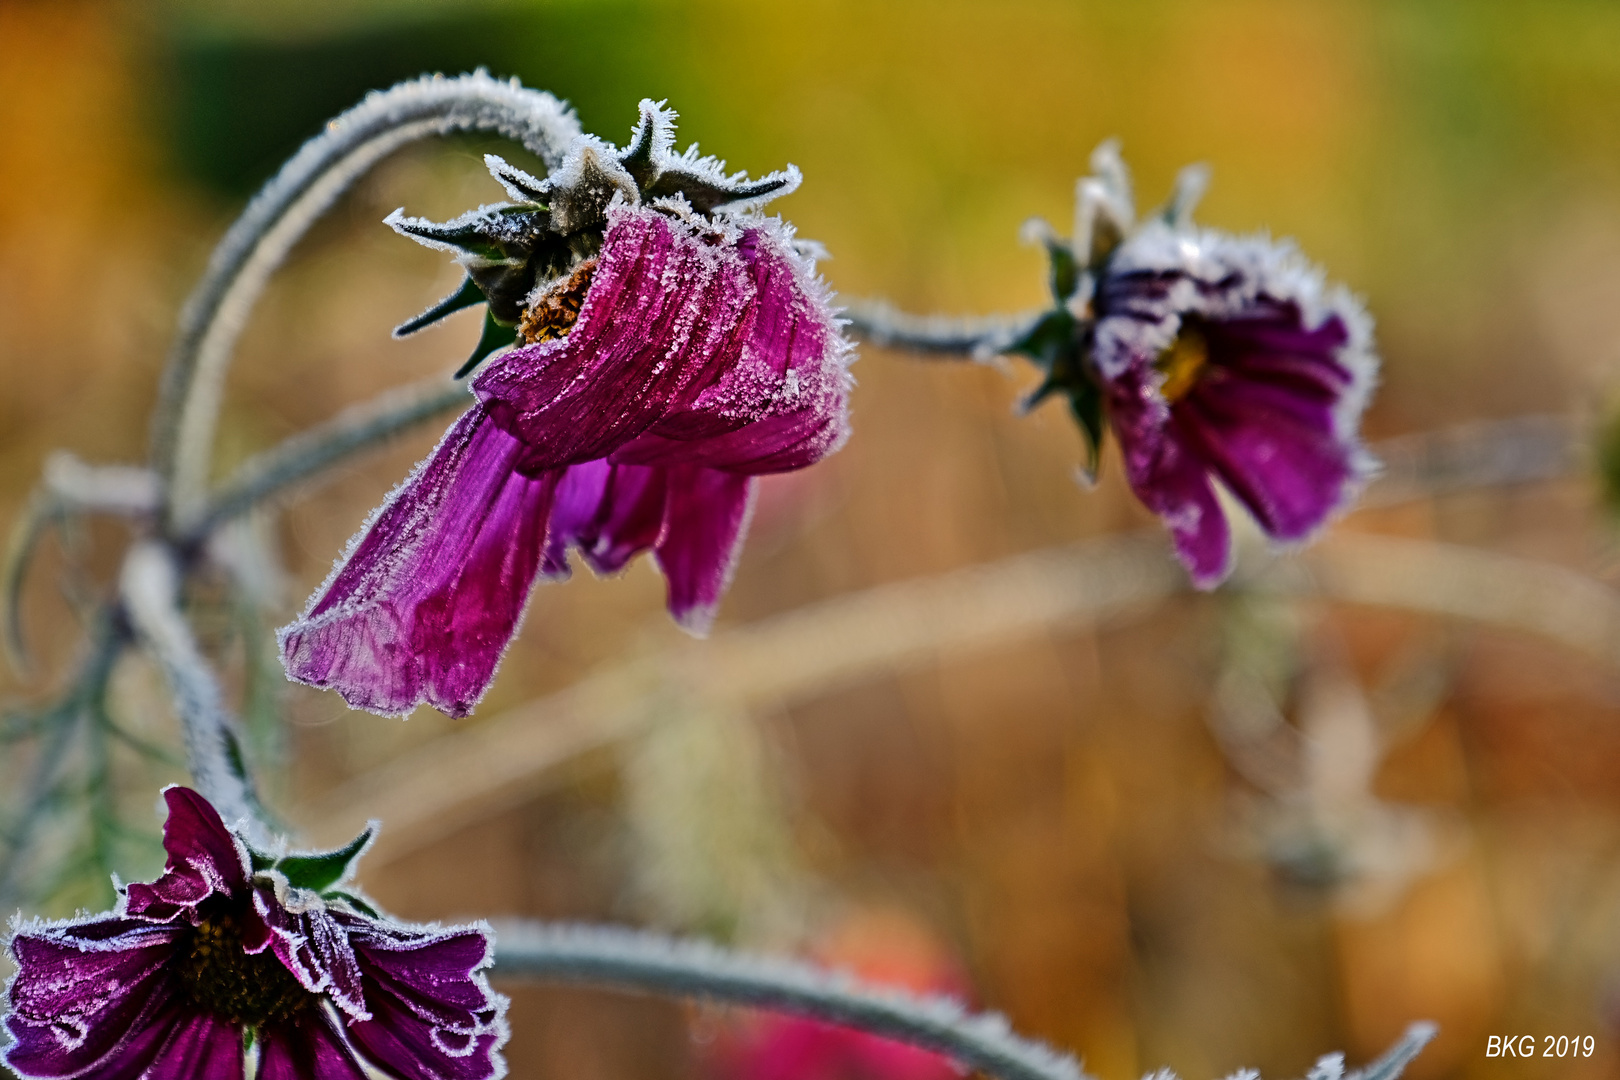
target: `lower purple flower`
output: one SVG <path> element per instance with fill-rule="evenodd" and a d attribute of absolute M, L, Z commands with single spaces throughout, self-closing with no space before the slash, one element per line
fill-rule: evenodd
<path fill-rule="evenodd" d="M 757 217 L 709 222 L 658 209 L 614 203 L 575 323 L 494 360 L 471 383 L 479 402 L 453 425 L 435 450 L 372 517 L 301 617 L 279 632 L 288 676 L 339 692 L 351 706 L 394 716 L 426 702 L 453 716 L 467 716 L 488 687 L 537 579 L 567 577 L 570 547 L 598 574 L 619 572 L 638 553 L 650 551 L 667 580 L 669 610 L 682 627 L 706 633 L 729 579 L 746 530 L 757 475 L 801 468 L 835 450 L 847 436 L 848 349 L 811 267 L 781 222 Z"/>
<path fill-rule="evenodd" d="M 170 814 L 164 830 L 167 870 L 155 883 L 129 885 L 111 914 L 16 926 L 9 947 L 18 969 L 7 990 L 5 1063 L 22 1078 L 96 1078 L 100 1080 L 241 1080 L 249 1053 L 256 1055 L 259 1080 L 365 1080 L 370 1070 L 405 1080 L 496 1080 L 504 1075 L 505 999 L 489 989 L 483 971 L 491 962 L 492 936 L 487 927 L 427 928 L 404 926 L 379 917 L 360 897 L 337 888 L 363 843 L 326 855 L 295 855 L 275 860 L 250 851 L 203 798 L 187 788 L 171 787 L 164 792 Z"/>
<path fill-rule="evenodd" d="M 1143 226 L 1113 253 L 1096 292 L 1093 356 L 1111 424 L 1121 444 L 1127 480 L 1140 499 L 1167 523 L 1179 555 L 1199 587 L 1211 587 L 1227 576 L 1231 562 L 1230 528 L 1215 496 L 1214 480 L 1228 488 L 1270 538 L 1285 543 L 1304 541 L 1352 498 L 1373 468 L 1357 431 L 1376 373 L 1369 318 L 1346 290 L 1325 288 L 1320 275 L 1288 245 L 1156 222 Z"/>

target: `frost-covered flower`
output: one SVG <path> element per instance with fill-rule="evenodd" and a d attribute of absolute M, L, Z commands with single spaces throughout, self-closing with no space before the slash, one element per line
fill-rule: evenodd
<path fill-rule="evenodd" d="M 1093 155 L 1094 176 L 1080 182 L 1075 238 L 1064 244 L 1041 229 L 1054 255 L 1054 285 L 1061 306 L 1016 347 L 1047 364 L 1050 375 L 1037 396 L 1064 391 L 1096 448 L 1105 420 L 1120 442 L 1127 481 L 1144 504 L 1164 520 L 1197 587 L 1214 587 L 1231 571 L 1231 530 L 1216 497 L 1216 484 L 1229 490 L 1273 541 L 1303 542 L 1351 499 L 1374 468 L 1359 436 L 1359 424 L 1378 371 L 1369 316 L 1345 289 L 1324 284 L 1323 275 L 1288 243 L 1194 227 L 1188 218 L 1207 177 L 1201 167 L 1184 171 L 1169 206 L 1143 224 L 1136 225 L 1127 174 L 1111 142 Z"/>
<path fill-rule="evenodd" d="M 482 972 L 491 962 L 492 935 L 487 926 L 411 927 L 381 917 L 343 881 L 371 832 L 339 852 L 273 857 L 251 850 L 194 790 L 167 788 L 166 872 L 152 884 L 128 884 L 111 914 L 15 925 L 9 948 L 18 969 L 7 990 L 5 1026 L 12 1040 L 2 1060 L 21 1077 L 111 1080 L 241 1080 L 251 1054 L 260 1080 L 364 1080 L 375 1071 L 404 1080 L 495 1080 L 504 1075 L 505 998 L 491 991 Z"/>
<path fill-rule="evenodd" d="M 670 151 L 672 114 L 646 101 L 632 143 L 624 152 L 582 136 L 555 175 L 542 182 L 493 157 L 490 169 L 519 203 L 483 208 L 445 225 L 393 216 L 401 232 L 456 251 L 469 276 L 462 290 L 400 329 L 408 333 L 463 304 L 487 299 L 486 335 L 468 367 L 517 335 L 525 344 L 492 360 L 470 383 L 478 402 L 370 519 L 300 618 L 279 632 L 284 661 L 291 678 L 339 691 L 351 705 L 385 714 L 401 714 L 425 701 L 456 717 L 468 714 L 488 687 L 537 578 L 566 578 L 571 546 L 596 573 L 612 574 L 649 549 L 667 580 L 669 610 L 682 627 L 701 634 L 709 627 L 746 531 L 756 475 L 803 468 L 838 448 L 847 436 L 848 346 L 805 246 L 784 222 L 748 211 L 798 184 L 792 169 L 755 182 L 725 175 L 719 162 Z"/>

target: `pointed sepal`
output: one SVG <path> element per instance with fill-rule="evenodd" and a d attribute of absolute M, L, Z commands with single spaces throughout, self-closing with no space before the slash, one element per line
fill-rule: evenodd
<path fill-rule="evenodd" d="M 393 330 L 392 335 L 395 339 L 401 339 L 438 322 L 452 313 L 486 300 L 486 296 L 472 276 L 468 275 L 458 289 L 418 315 L 402 323 Z"/>
<path fill-rule="evenodd" d="M 674 153 L 674 122 L 679 115 L 663 103 L 643 99 L 629 145 L 618 154 L 618 162 L 635 181 L 645 202 L 682 197 L 692 210 L 706 215 L 719 209 L 736 210 L 755 207 L 797 188 L 803 177 L 793 165 L 756 180 L 749 180 L 745 173 L 727 174 L 724 161 L 700 155 L 695 145 L 680 154 Z"/>
<path fill-rule="evenodd" d="M 367 828 L 350 843 L 335 851 L 287 856 L 277 861 L 273 868 L 287 879 L 290 886 L 321 893 L 344 881 L 349 875 L 353 864 L 370 844 L 375 834 L 375 824 L 368 824 Z"/>
<path fill-rule="evenodd" d="M 503 322 L 497 318 L 494 311 L 491 309 L 486 312 L 486 317 L 481 337 L 472 354 L 455 373 L 453 378 L 458 380 L 466 377 L 486 358 L 500 349 L 517 344 L 518 337 L 517 330 L 512 323 Z"/>

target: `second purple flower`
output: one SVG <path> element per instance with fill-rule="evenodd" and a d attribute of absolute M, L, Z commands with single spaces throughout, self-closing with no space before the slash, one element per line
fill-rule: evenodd
<path fill-rule="evenodd" d="M 488 301 L 485 342 L 468 366 L 516 336 L 522 345 L 493 359 L 470 383 L 478 402 L 451 427 L 434 451 L 372 516 L 300 618 L 279 632 L 289 677 L 339 691 L 351 706 L 402 715 L 424 701 L 453 716 L 467 716 L 487 688 L 537 579 L 567 577 L 570 547 L 597 573 L 619 572 L 636 554 L 650 550 L 667 580 L 669 610 L 681 626 L 700 634 L 708 630 L 746 531 L 756 475 L 806 467 L 846 440 L 849 349 L 807 250 L 784 222 L 748 211 L 798 184 L 794 169 L 753 182 L 724 174 L 715 161 L 672 153 L 671 113 L 643 102 L 641 121 L 626 151 L 582 136 L 556 174 L 542 182 L 492 157 L 491 170 L 518 202 L 483 208 L 445 226 L 394 216 L 398 230 L 455 252 L 469 275 L 465 288 L 402 329 L 413 329 L 470 302 Z"/>

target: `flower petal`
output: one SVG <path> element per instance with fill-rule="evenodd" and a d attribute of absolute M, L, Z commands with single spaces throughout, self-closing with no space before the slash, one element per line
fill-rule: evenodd
<path fill-rule="evenodd" d="M 242 1029 L 224 1018 L 201 1010 L 189 1009 L 180 1012 L 171 1027 L 169 1037 L 161 1046 L 144 1072 L 126 1071 L 122 1075 L 143 1080 L 242 1080 L 245 1069 Z M 124 1062 L 114 1062 L 114 1068 L 124 1067 Z"/>
<path fill-rule="evenodd" d="M 293 889 L 280 880 L 276 886 L 260 885 L 253 892 L 253 907 L 270 930 L 270 949 L 305 989 L 313 993 L 325 993 L 350 1017 L 367 1018 L 362 978 L 346 930 L 325 907 L 320 897 L 303 889 Z"/>
<path fill-rule="evenodd" d="M 1184 440 L 1181 432 L 1170 424 L 1164 403 L 1148 397 L 1144 386 L 1134 394 L 1127 388 L 1132 377 L 1126 376 L 1110 404 L 1110 416 L 1120 443 L 1127 481 L 1146 507 L 1161 518 L 1170 532 L 1178 555 L 1198 589 L 1212 588 L 1225 578 L 1231 567 L 1231 542 L 1229 526 L 1221 510 L 1209 478 L 1207 462 Z"/>
<path fill-rule="evenodd" d="M 1299 324 L 1296 310 L 1293 319 L 1284 311 L 1270 317 L 1205 324 L 1214 370 L 1170 410 L 1181 433 L 1255 516 L 1266 533 L 1280 541 L 1304 540 L 1348 499 L 1366 470 L 1359 442 L 1340 433 L 1334 411 L 1353 384 L 1351 373 L 1333 358 L 1349 336 L 1343 322 L 1336 317 L 1309 331 Z"/>
<path fill-rule="evenodd" d="M 526 464 L 535 471 L 602 458 L 648 428 L 674 406 L 691 398 L 737 362 L 742 350 L 741 324 L 755 293 L 745 265 L 732 244 L 714 243 L 686 224 L 652 209 L 619 205 L 611 209 L 603 249 L 576 323 L 565 338 L 514 350 L 495 360 L 473 382 L 473 389 L 503 429 L 518 435 L 534 450 Z"/>
<path fill-rule="evenodd" d="M 840 333 L 822 283 L 815 276 L 813 264 L 793 249 L 791 229 L 778 220 L 765 220 L 744 230 L 737 244 L 754 290 L 741 351 L 736 361 L 691 400 L 665 415 L 644 435 L 614 453 L 612 460 L 637 463 L 698 464 L 753 473 L 784 471 L 808 466 L 841 446 L 848 436 L 847 412 L 849 344 Z"/>
<path fill-rule="evenodd" d="M 167 853 L 166 871 L 155 883 L 128 885 L 125 914 L 166 922 L 184 911 L 195 923 L 195 906 L 214 893 L 229 895 L 246 891 L 249 872 L 248 858 L 238 839 L 227 829 L 216 810 L 197 791 L 173 785 L 163 792 L 168 811 L 162 842 Z"/>
<path fill-rule="evenodd" d="M 5 1026 L 13 1041 L 4 1054 L 6 1064 L 23 1076 L 69 1077 L 104 1068 L 143 1047 L 155 1052 L 163 1037 L 165 1008 L 177 996 L 170 967 L 182 928 L 126 918 L 104 917 L 86 921 L 38 924 L 20 929 L 9 944 L 18 969 L 9 988 Z"/>
<path fill-rule="evenodd" d="M 491 1080 L 505 1074 L 505 1060 L 498 1052 L 509 1036 L 504 1017 L 506 999 L 490 989 L 482 972 L 490 963 L 492 944 L 487 928 L 477 927 L 449 931 L 423 932 L 373 924 L 355 929 L 352 938 L 366 979 L 373 1020 L 351 1022 L 348 1033 L 359 1054 L 402 1080 Z"/>
<path fill-rule="evenodd" d="M 335 1025 L 335 1021 L 323 1008 L 304 1010 L 295 1020 L 265 1026 L 260 1033 L 260 1054 L 256 1080 L 369 1080 L 368 1075 Z"/>
<path fill-rule="evenodd" d="M 634 556 L 653 547 L 663 532 L 666 497 L 666 470 L 657 468 L 610 464 L 604 459 L 568 467 L 559 484 L 551 515 L 548 560 L 567 571 L 563 553 L 569 545 L 577 546 L 582 556 L 596 573 L 606 575 L 620 572 Z"/>
<path fill-rule="evenodd" d="M 424 701 L 455 717 L 467 715 L 485 691 L 518 624 L 545 547 L 546 523 L 557 475 L 519 469 L 529 449 L 494 423 L 484 407 L 475 407 L 454 424 L 435 450 L 375 513 L 301 618 L 278 632 L 288 676 L 312 685 L 337 689 L 350 705 L 389 715 L 403 714 Z"/>
<path fill-rule="evenodd" d="M 683 465 L 669 470 L 663 534 L 655 549 L 655 556 L 668 584 L 668 611 L 683 628 L 697 635 L 707 634 L 735 566 L 751 512 L 757 480 L 746 474 Z"/>

